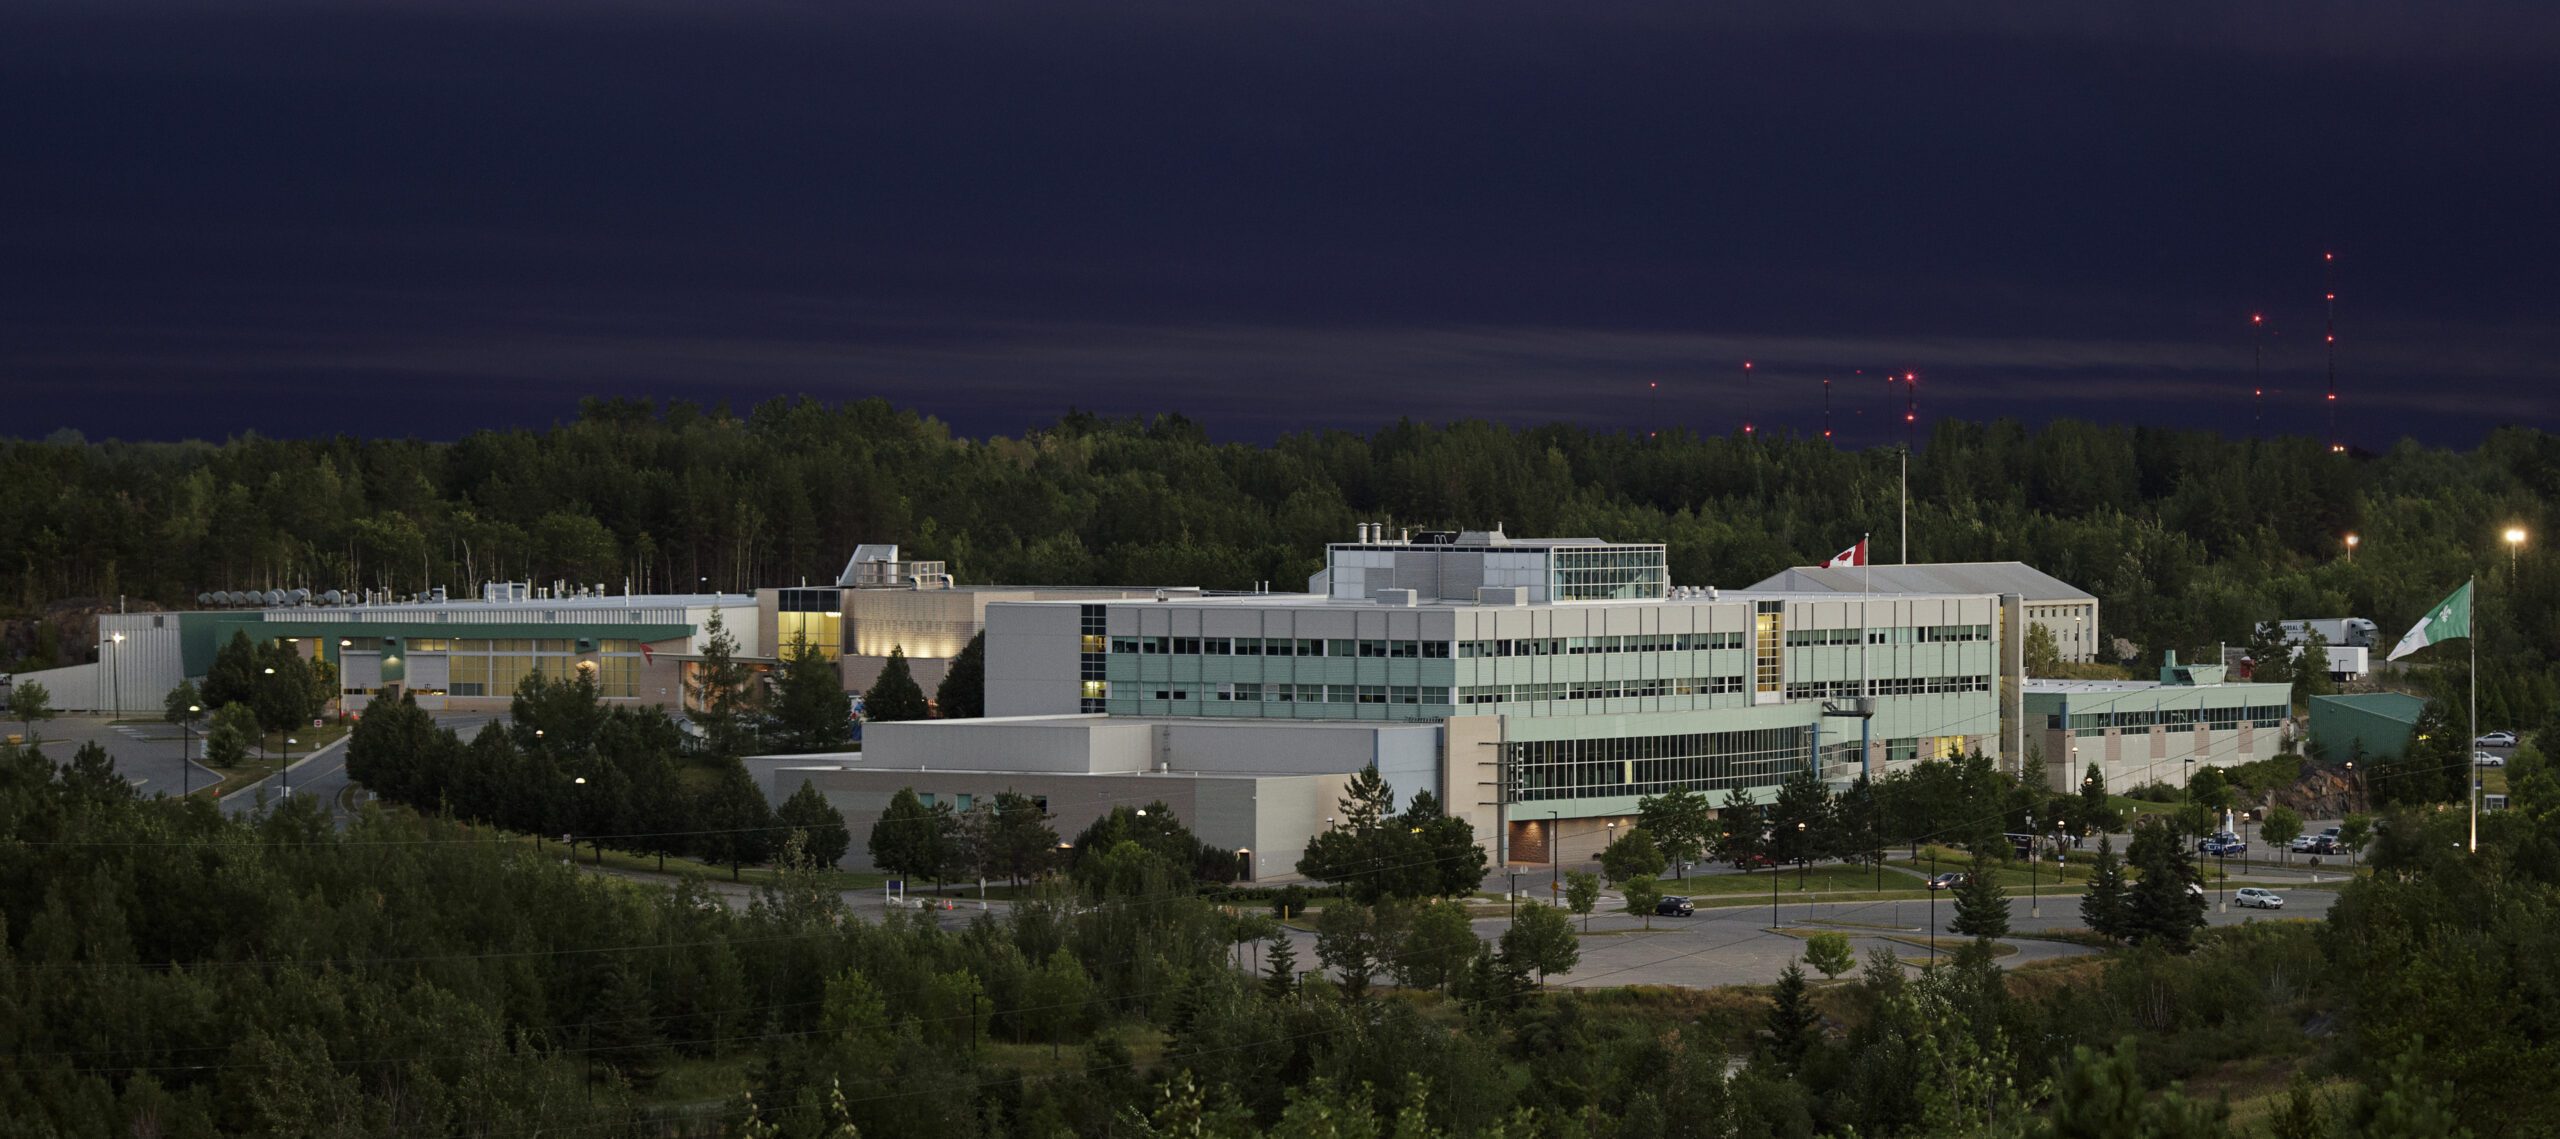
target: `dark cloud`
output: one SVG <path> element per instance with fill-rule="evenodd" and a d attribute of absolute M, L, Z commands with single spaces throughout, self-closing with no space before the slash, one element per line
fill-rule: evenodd
<path fill-rule="evenodd" d="M 233 431 L 410 430 L 429 435 L 563 416 L 581 394 L 635 391 L 747 402 L 772 394 L 890 395 L 977 430 L 1014 429 L 1074 406 L 1136 411 L 1178 406 L 1233 434 L 1461 415 L 1638 425 L 1656 379 L 1712 420 L 1796 417 L 1822 377 L 1917 367 L 1930 414 L 2069 415 L 2248 428 L 2246 312 L 2269 313 L 2270 418 L 2316 427 L 2322 248 L 2340 248 L 2341 373 L 2355 437 L 2377 445 L 2404 430 L 2462 443 L 2496 422 L 2556 423 L 2548 396 L 2560 236 L 2544 202 L 2560 161 L 2538 138 L 2554 103 L 2557 14 L 2539 6 L 1784 5 L 1756 12 L 1706 5 L 1095 5 L 454 3 L 15 5 L 0 12 L 0 375 L 34 413 L 11 430 L 162 436 Z M 1742 358 L 1764 360 L 1770 379 L 1737 389 Z"/>

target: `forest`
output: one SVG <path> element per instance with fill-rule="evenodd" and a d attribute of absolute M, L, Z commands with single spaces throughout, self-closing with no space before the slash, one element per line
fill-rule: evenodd
<path fill-rule="evenodd" d="M 856 542 L 897 542 L 912 556 L 946 560 L 962 582 L 1298 587 L 1357 520 L 1667 542 L 1676 584 L 1734 586 L 1828 555 L 1871 532 L 1879 560 L 1900 561 L 1899 449 L 1840 450 L 1817 438 L 1611 433 L 1557 425 L 1520 429 L 1476 421 L 1292 434 L 1268 444 L 1212 442 L 1203 425 L 1172 414 L 1141 421 L 1074 414 L 1016 437 L 959 438 L 937 421 L 875 401 L 771 400 L 742 415 L 676 402 L 600 398 L 552 429 L 484 431 L 451 442 L 357 437 L 174 443 L 87 442 L 75 436 L 0 442 L 0 550 L 0 596 L 20 618 L 67 599 L 184 606 L 205 590 L 294 587 L 415 591 L 498 579 L 565 580 L 647 592 L 750 588 L 832 579 Z M 2098 595 L 2115 656 L 2144 668 L 2168 648 L 2198 660 L 2271 618 L 2358 615 L 2396 632 L 2467 576 L 2479 576 L 2483 656 L 2504 666 L 2484 678 L 2483 712 L 2500 722 L 2533 723 L 2552 706 L 2560 631 L 2560 563 L 2546 553 L 2560 484 L 2560 437 L 2501 428 L 2469 452 L 2402 443 L 2382 453 L 2334 453 L 2307 437 L 2235 439 L 2200 430 L 1945 420 L 1931 425 L 1909 465 L 1909 561 L 2023 560 Z M 79 650 L 22 637 L 8 651 L 33 668 Z M 2511 525 L 2533 536 L 2518 550 L 2499 537 Z"/>
<path fill-rule="evenodd" d="M 2286 1139 L 2551 1134 L 2560 1109 L 2538 1086 L 2560 1005 L 2546 968 L 2560 924 L 2560 780 L 2533 747 L 2512 768 L 2514 807 L 2483 819 L 2481 854 L 2464 855 L 2459 812 L 2401 807 L 2378 818 L 2367 864 L 2324 922 L 2278 921 L 2194 931 L 2183 838 L 2153 846 L 2118 918 L 2132 947 L 2013 971 L 1994 961 L 1996 899 L 1959 895 L 1948 957 L 1916 975 L 1881 951 L 1864 965 L 1806 950 L 1830 981 L 1790 968 L 1774 989 L 1549 989 L 1545 975 L 1570 966 L 1575 935 L 1562 909 L 1527 905 L 1497 939 L 1477 941 L 1462 909 L 1429 880 L 1378 876 L 1376 838 L 1408 831 L 1397 817 L 1309 845 L 1309 865 L 1378 899 L 1323 902 L 1315 917 L 1319 962 L 1302 972 L 1263 905 L 1199 882 L 1179 828 L 1115 817 L 1077 837 L 1103 853 L 982 916 L 854 908 L 815 868 L 805 831 L 786 829 L 771 882 L 725 898 L 698 878 L 660 885 L 589 871 L 453 815 L 374 806 L 343 831 L 300 800 L 240 818 L 203 799 L 141 798 L 92 745 L 59 762 L 30 747 L 0 751 L 0 1131 L 45 1136 L 1127 1136 L 1898 1136 L 2278 1136 Z M 2249 1120 L 2236 1121 L 2226 1095 L 2253 1072 L 2261 1090 Z M 2144 917 L 2188 906 L 2164 934 Z"/>

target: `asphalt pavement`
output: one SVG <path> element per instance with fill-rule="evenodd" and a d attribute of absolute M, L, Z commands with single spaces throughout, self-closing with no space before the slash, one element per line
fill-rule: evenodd
<path fill-rule="evenodd" d="M 199 791 L 219 784 L 222 776 L 201 764 L 203 732 L 182 733 L 179 727 L 158 721 L 87 716 L 63 716 L 36 726 L 43 754 L 58 763 L 67 762 L 82 745 L 95 742 L 106 750 L 120 773 L 144 794 L 180 794 L 190 790 Z"/>

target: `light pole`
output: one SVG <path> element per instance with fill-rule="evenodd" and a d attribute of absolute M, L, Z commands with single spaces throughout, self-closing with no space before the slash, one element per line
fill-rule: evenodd
<path fill-rule="evenodd" d="M 1809 863 L 1806 835 L 1808 824 L 1804 821 L 1800 821 L 1795 825 L 1799 835 L 1795 845 L 1795 852 L 1798 856 L 1800 876 L 1799 883 L 1800 891 L 1806 888 L 1806 878 L 1809 871 Z"/>
<path fill-rule="evenodd" d="M 2519 526 L 2510 526 L 2504 532 L 2503 537 L 2510 554 L 2510 563 L 2511 583 L 2516 571 L 2517 556 L 2521 546 L 2527 539 L 2527 531 Z"/>
<path fill-rule="evenodd" d="M 267 757 L 266 734 L 262 726 L 260 740 L 260 747 L 262 760 Z M 261 670 L 265 676 L 275 676 L 275 669 L 271 667 L 266 667 Z M 286 779 L 286 791 L 289 796 L 289 774 Z"/>
<path fill-rule="evenodd" d="M 188 717 L 181 721 L 182 737 L 181 775 L 182 779 L 182 799 L 191 795 L 192 737 L 192 722 L 201 712 L 201 705 L 191 704 L 187 707 Z"/>
<path fill-rule="evenodd" d="M 287 736 L 283 741 L 283 753 L 280 774 L 284 797 L 289 799 L 291 795 L 290 775 L 291 759 L 290 749 L 299 741 Z"/>
<path fill-rule="evenodd" d="M 2031 917 L 2040 917 L 2040 895 L 2038 891 L 2038 879 L 2036 842 L 2035 837 L 2037 833 L 2034 817 L 2030 814 L 2026 816 L 2026 832 L 2029 838 L 2027 850 L 2030 874 Z"/>
<path fill-rule="evenodd" d="M 2351 532 L 2344 535 L 2343 540 L 2346 558 L 2351 562 L 2360 542 L 2360 537 L 2356 534 Z"/>
<path fill-rule="evenodd" d="M 1550 811 L 1550 827 L 1547 834 L 1547 848 L 1550 856 L 1551 874 L 1551 900 L 1559 892 L 1560 874 L 1559 863 L 1561 839 L 1560 830 L 1560 811 Z"/>
<path fill-rule="evenodd" d="M 115 699 L 115 713 L 119 718 L 123 713 L 121 694 L 121 646 L 125 639 L 125 634 L 121 632 L 112 634 L 112 642 L 115 646 L 113 672 L 112 670 Z"/>
<path fill-rule="evenodd" d="M 595 852 L 595 864 L 601 866 L 601 849 L 600 836 L 591 833 L 590 840 Z M 579 805 L 578 809 L 581 816 L 588 805 L 584 791 L 572 792 L 577 796 Z M 582 788 L 589 782 L 584 776 L 576 776 L 572 780 L 573 787 Z M 574 835 L 570 842 L 572 858 L 574 859 Z"/>

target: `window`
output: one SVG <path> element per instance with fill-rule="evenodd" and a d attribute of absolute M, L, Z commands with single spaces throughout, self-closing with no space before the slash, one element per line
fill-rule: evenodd
<path fill-rule="evenodd" d="M 1451 655 L 1452 645 L 1448 642 L 1434 641 L 1420 642 L 1420 656 L 1425 659 L 1448 659 Z"/>
<path fill-rule="evenodd" d="M 1421 656 L 1423 645 L 1418 641 L 1399 641 L 1388 642 L 1390 656 L 1397 658 L 1417 658 Z"/>
<path fill-rule="evenodd" d="M 1357 642 L 1349 639 L 1333 639 L 1325 642 L 1327 649 L 1322 655 L 1338 658 L 1349 658 L 1357 655 Z"/>
<path fill-rule="evenodd" d="M 1389 687 L 1389 702 L 1401 705 L 1412 705 L 1421 703 L 1418 686 L 1400 685 Z"/>
<path fill-rule="evenodd" d="M 1192 637 L 1174 637 L 1171 642 L 1171 655 L 1200 655 L 1202 651 L 1202 642 L 1200 638 Z"/>
<path fill-rule="evenodd" d="M 1204 655 L 1231 655 L 1232 639 L 1221 637 L 1208 637 L 1202 639 L 1200 651 Z"/>
<path fill-rule="evenodd" d="M 1357 655 L 1363 658 L 1383 658 L 1388 656 L 1387 642 L 1382 640 L 1364 640 L 1357 641 Z"/>
<path fill-rule="evenodd" d="M 1755 613 L 1756 653 L 1756 691 L 1762 693 L 1780 693 L 1782 669 L 1783 602 L 1759 602 Z"/>
<path fill-rule="evenodd" d="M 1641 796 L 1682 788 L 1711 794 L 1737 787 L 1772 787 L 1811 761 L 1812 731 L 1804 726 L 1727 732 L 1504 743 L 1502 750 L 1502 774 L 1507 800 L 1530 801 L 1606 796 Z"/>

